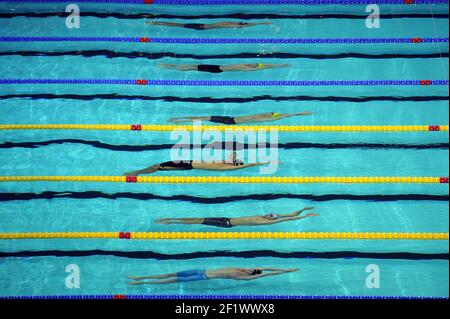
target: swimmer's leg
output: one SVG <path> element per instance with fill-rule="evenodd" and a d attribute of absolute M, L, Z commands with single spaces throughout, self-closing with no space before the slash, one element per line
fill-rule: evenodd
<path fill-rule="evenodd" d="M 185 24 L 181 23 L 164 22 L 154 21 L 150 21 L 145 23 L 145 24 L 154 25 L 166 26 L 173 27 L 184 27 Z"/>
<path fill-rule="evenodd" d="M 178 123 L 185 122 L 202 121 L 208 121 L 212 118 L 209 116 L 200 116 L 198 117 L 187 117 L 173 118 L 169 120 L 169 122 Z"/>
<path fill-rule="evenodd" d="M 129 279 L 137 280 L 154 279 L 166 279 L 170 278 L 177 277 L 177 273 L 172 273 L 170 274 L 157 275 L 151 276 L 138 277 L 132 276 L 128 276 Z"/>
<path fill-rule="evenodd" d="M 156 165 L 151 166 L 142 170 L 140 170 L 129 172 L 124 173 L 125 176 L 138 176 L 142 174 L 151 174 L 159 170 L 160 166 L 160 164 L 156 164 Z"/>
<path fill-rule="evenodd" d="M 133 282 L 127 283 L 130 285 L 136 285 L 157 284 L 167 284 L 178 283 L 178 279 L 167 279 L 169 280 L 165 280 L 150 282 Z"/>
<path fill-rule="evenodd" d="M 160 67 L 169 69 L 173 69 L 181 71 L 194 71 L 198 70 L 198 65 L 185 65 L 167 64 L 159 64 Z"/>
<path fill-rule="evenodd" d="M 204 218 L 167 218 L 165 219 L 160 219 L 156 220 L 156 223 L 160 224 L 164 224 L 168 225 L 173 224 L 187 224 L 185 225 L 203 224 L 204 220 Z"/>

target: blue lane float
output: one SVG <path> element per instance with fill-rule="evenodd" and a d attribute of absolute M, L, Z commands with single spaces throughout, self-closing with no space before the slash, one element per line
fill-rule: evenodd
<path fill-rule="evenodd" d="M 420 44 L 449 43 L 449 37 L 427 38 L 420 38 L 416 37 L 404 38 L 283 38 L 272 38 L 268 39 L 258 38 L 161 38 L 139 37 L 23 37 L 1 36 L 0 42 L 126 42 L 147 43 L 145 44 L 153 43 L 168 44 L 166 43 L 187 44 L 336 44 L 340 45 L 345 44 L 404 44 L 408 43 L 416 45 Z"/>
<path fill-rule="evenodd" d="M 297 296 L 283 295 L 123 295 L 114 294 L 116 295 L 60 295 L 38 296 L 4 296 L 0 297 L 0 300 L 22 300 L 26 299 L 31 300 L 67 299 L 68 300 L 101 300 L 124 299 L 139 300 L 262 300 L 324 300 L 328 299 L 341 300 L 449 300 L 449 297 L 431 296 L 345 296 L 323 295 L 301 295 Z"/>
<path fill-rule="evenodd" d="M 150 86 L 449 86 L 449 80 L 331 80 L 313 81 L 305 80 L 301 81 L 271 80 L 151 80 L 141 79 L 137 80 L 123 79 L 0 79 L 0 85 L 25 85 L 30 84 L 34 85 L 38 84 L 67 85 L 127 85 Z"/>
<path fill-rule="evenodd" d="M 78 3 L 105 3 L 109 4 L 113 3 L 118 4 L 132 4 L 155 5 L 183 5 L 188 6 L 211 5 L 306 5 L 304 6 L 310 5 L 314 6 L 321 5 L 367 5 L 371 4 L 396 5 L 410 5 L 414 4 L 419 5 L 433 5 L 448 4 L 448 0 L 411 0 L 407 1 L 403 0 L 77 0 Z M 71 1 L 65 0 L 0 0 L 0 3 L 16 3 L 20 2 L 31 3 L 68 3 Z"/>

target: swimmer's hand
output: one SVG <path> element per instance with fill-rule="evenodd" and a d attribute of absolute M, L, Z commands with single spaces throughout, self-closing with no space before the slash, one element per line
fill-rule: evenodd
<path fill-rule="evenodd" d="M 316 217 L 321 215 L 315 213 L 311 213 L 304 216 L 305 217 Z"/>
<path fill-rule="evenodd" d="M 313 113 L 309 111 L 303 111 L 305 112 L 298 113 L 298 115 L 302 115 L 307 116 L 308 115 L 312 115 Z"/>
<path fill-rule="evenodd" d="M 284 271 L 287 273 L 292 272 L 296 272 L 300 270 L 301 269 L 295 268 L 291 268 L 293 269 L 288 269 Z"/>

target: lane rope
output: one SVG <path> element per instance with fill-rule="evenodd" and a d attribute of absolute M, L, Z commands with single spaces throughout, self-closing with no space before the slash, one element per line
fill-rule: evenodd
<path fill-rule="evenodd" d="M 323 125 L 299 126 L 291 125 L 287 126 L 267 125 L 250 126 L 248 125 L 238 125 L 234 126 L 228 125 L 155 125 L 151 124 L 147 125 L 139 124 L 0 124 L 0 130 L 117 130 L 162 132 L 181 131 L 187 131 L 192 132 L 197 131 L 244 132 L 248 131 L 253 132 L 263 130 L 269 131 L 274 130 L 281 132 L 333 132 L 337 133 L 348 132 L 438 132 L 449 132 L 449 125 L 346 125 L 341 126 Z"/>
<path fill-rule="evenodd" d="M 233 1 L 227 0 L 79 0 L 76 2 L 85 3 L 100 3 L 133 4 L 158 5 L 184 5 L 188 6 L 211 5 L 332 5 L 357 5 L 380 4 L 388 4 L 397 5 L 401 4 L 408 5 L 417 4 L 415 5 L 423 4 L 425 5 L 448 4 L 448 0 L 231 0 Z M 68 2 L 63 0 L 0 0 L 0 2 L 13 3 L 19 2 L 32 3 L 53 3 Z"/>
<path fill-rule="evenodd" d="M 194 38 L 140 37 L 63 37 L 49 36 L 45 37 L 5 36 L 0 36 L 0 42 L 125 42 L 148 43 L 156 43 L 197 44 L 342 44 L 415 44 L 425 44 L 446 43 L 450 42 L 448 37 L 438 37 L 434 38 L 428 37 L 388 38 Z"/>
<path fill-rule="evenodd" d="M 149 86 L 420 86 L 424 87 L 433 86 L 449 86 L 450 80 L 432 80 L 428 79 L 416 80 L 328 80 L 310 81 L 306 80 L 300 81 L 278 80 L 157 80 L 139 79 L 135 80 L 115 79 L 0 79 L 0 85 L 20 85 L 31 84 L 35 85 L 42 84 L 53 85 L 57 84 L 84 85 L 126 85 Z"/>
<path fill-rule="evenodd" d="M 0 176 L 0 182 L 92 182 L 115 183 L 179 184 L 315 184 L 320 183 L 333 184 L 449 184 L 449 177 L 268 177 L 254 176 L 250 177 L 242 176 L 141 176 L 137 177 L 125 176 Z"/>
<path fill-rule="evenodd" d="M 392 233 L 385 232 L 381 233 L 373 232 L 37 232 L 35 233 L 0 233 L 0 240 L 29 239 L 110 239 L 133 240 L 259 240 L 263 239 L 298 240 L 432 240 L 436 241 L 441 240 L 449 240 L 449 233 L 406 233 L 402 232 Z"/>
<path fill-rule="evenodd" d="M 260 299 L 265 300 L 321 300 L 325 299 L 340 300 L 449 300 L 449 297 L 439 296 L 348 296 L 326 295 L 143 295 L 121 294 L 116 294 L 112 295 L 48 295 L 12 296 L 0 296 L 0 300 L 22 300 L 26 299 L 37 300 L 50 299 L 83 300 L 110 300 L 114 299 L 149 300 L 256 300 Z"/>

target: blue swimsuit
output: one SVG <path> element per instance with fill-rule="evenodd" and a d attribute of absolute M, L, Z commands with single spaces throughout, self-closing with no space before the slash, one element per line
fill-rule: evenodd
<path fill-rule="evenodd" d="M 178 282 L 191 282 L 198 281 L 207 280 L 209 279 L 206 274 L 206 271 L 202 270 L 188 270 L 190 271 L 185 271 L 177 273 Z"/>

